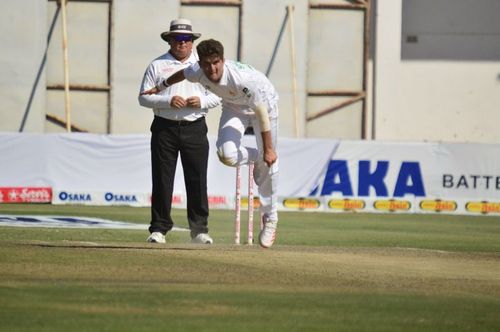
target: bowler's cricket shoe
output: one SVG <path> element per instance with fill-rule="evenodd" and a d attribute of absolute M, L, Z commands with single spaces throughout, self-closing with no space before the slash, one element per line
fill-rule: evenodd
<path fill-rule="evenodd" d="M 192 243 L 201 244 L 213 244 L 213 239 L 206 233 L 200 233 L 194 237 L 191 241 Z"/>
<path fill-rule="evenodd" d="M 260 233 L 259 236 L 259 241 L 261 246 L 265 248 L 268 248 L 272 246 L 274 242 L 276 237 L 276 232 L 278 220 L 270 220 L 264 217 L 263 218 L 263 228 Z"/>
<path fill-rule="evenodd" d="M 148 238 L 147 237 L 147 242 L 154 243 L 166 243 L 165 239 L 165 235 L 160 232 L 152 232 Z"/>

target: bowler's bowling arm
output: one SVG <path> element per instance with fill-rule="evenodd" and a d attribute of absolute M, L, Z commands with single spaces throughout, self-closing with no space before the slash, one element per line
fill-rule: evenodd
<path fill-rule="evenodd" d="M 184 80 L 185 78 L 183 69 L 175 73 L 166 79 L 161 81 L 159 84 L 152 88 L 148 90 L 141 92 L 140 95 L 147 95 L 156 94 L 164 90 L 168 87 L 172 85 L 180 82 Z"/>

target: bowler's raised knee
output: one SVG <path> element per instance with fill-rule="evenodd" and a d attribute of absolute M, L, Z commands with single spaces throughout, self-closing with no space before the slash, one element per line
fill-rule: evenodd
<path fill-rule="evenodd" d="M 238 151 L 236 150 L 224 148 L 224 146 L 217 148 L 217 154 L 220 161 L 224 164 L 231 167 L 236 167 L 238 164 Z"/>

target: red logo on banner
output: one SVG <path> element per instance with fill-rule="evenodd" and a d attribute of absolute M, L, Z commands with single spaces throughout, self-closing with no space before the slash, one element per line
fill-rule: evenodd
<path fill-rule="evenodd" d="M 182 201 L 182 196 L 180 195 L 173 195 L 172 198 L 172 204 L 176 205 L 177 204 L 182 204 L 183 200 Z"/>
<path fill-rule="evenodd" d="M 217 205 L 223 205 L 227 204 L 227 201 L 225 196 L 221 196 L 209 195 L 208 197 L 208 201 L 210 206 Z"/>
<path fill-rule="evenodd" d="M 7 203 L 50 203 L 52 199 L 52 188 L 48 187 L 0 187 L 0 202 Z"/>

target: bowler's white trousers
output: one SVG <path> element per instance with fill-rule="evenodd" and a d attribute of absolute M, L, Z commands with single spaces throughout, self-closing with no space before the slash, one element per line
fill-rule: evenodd
<path fill-rule="evenodd" d="M 227 104 L 224 105 L 219 124 L 218 136 L 216 145 L 219 157 L 226 165 L 235 167 L 239 165 L 247 165 L 254 162 L 254 180 L 257 185 L 260 199 L 260 210 L 261 216 L 265 216 L 268 220 L 278 220 L 278 195 L 277 191 L 278 187 L 279 159 L 269 168 L 263 160 L 263 144 L 259 122 L 254 114 L 244 114 L 246 107 L 232 104 L 229 108 Z M 245 131 L 250 125 L 253 127 L 255 135 L 257 148 L 242 146 L 241 141 Z M 277 143 L 278 117 L 270 118 L 272 142 L 277 155 Z M 272 111 L 271 114 L 277 114 L 277 109 Z"/>

